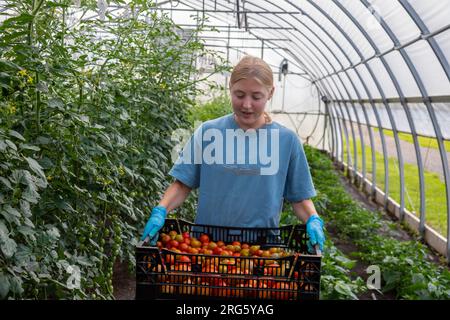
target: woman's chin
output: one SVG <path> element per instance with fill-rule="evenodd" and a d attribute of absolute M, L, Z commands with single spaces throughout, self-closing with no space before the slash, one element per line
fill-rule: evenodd
<path fill-rule="evenodd" d="M 252 127 L 255 125 L 256 125 L 256 119 L 252 116 L 239 116 L 238 119 L 238 123 L 239 123 L 246 126 L 247 127 L 251 128 Z"/>

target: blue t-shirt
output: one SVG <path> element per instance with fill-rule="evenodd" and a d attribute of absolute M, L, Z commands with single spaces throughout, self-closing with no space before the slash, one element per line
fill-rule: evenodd
<path fill-rule="evenodd" d="M 192 189 L 200 188 L 195 223 L 199 224 L 216 225 L 231 227 L 260 227 L 275 228 L 279 226 L 280 215 L 284 199 L 295 202 L 311 198 L 316 195 L 303 147 L 297 135 L 291 130 L 275 122 L 263 126 L 257 129 L 242 130 L 235 121 L 233 113 L 220 118 L 204 122 L 194 133 L 168 174 Z"/>

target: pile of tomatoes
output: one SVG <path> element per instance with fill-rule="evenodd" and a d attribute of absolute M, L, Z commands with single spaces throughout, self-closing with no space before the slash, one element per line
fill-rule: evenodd
<path fill-rule="evenodd" d="M 191 236 L 189 232 L 179 233 L 173 230 L 168 233 L 161 233 L 156 246 L 160 249 L 165 249 L 163 255 L 163 266 L 158 266 L 159 275 L 158 280 L 161 284 L 162 293 L 214 296 L 223 297 L 244 297 L 270 299 L 297 299 L 297 284 L 295 280 L 286 281 L 286 266 L 290 267 L 286 259 L 279 259 L 294 254 L 284 248 L 274 247 L 263 249 L 258 245 L 243 243 L 236 241 L 227 244 L 222 241 L 212 241 L 207 234 L 202 234 L 197 238 Z M 257 267 L 264 272 L 259 277 L 254 276 L 254 270 Z M 292 273 L 293 279 L 298 278 L 298 272 Z M 197 267 L 196 272 L 192 273 L 194 263 Z"/>

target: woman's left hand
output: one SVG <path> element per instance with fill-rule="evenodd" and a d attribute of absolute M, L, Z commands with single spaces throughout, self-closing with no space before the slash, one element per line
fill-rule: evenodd
<path fill-rule="evenodd" d="M 321 251 L 323 251 L 323 249 L 325 238 L 323 227 L 324 224 L 322 219 L 316 214 L 315 214 L 311 216 L 310 216 L 306 223 L 306 229 L 309 239 L 307 243 L 308 249 L 309 252 L 313 254 L 315 253 L 314 247 L 317 243 L 319 246 Z"/>

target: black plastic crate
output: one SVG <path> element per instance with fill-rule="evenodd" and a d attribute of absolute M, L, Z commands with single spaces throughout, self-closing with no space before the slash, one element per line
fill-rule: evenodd
<path fill-rule="evenodd" d="M 237 241 L 250 246 L 259 246 L 261 250 L 280 251 L 275 257 L 245 256 L 236 256 L 178 252 L 167 249 L 141 244 L 136 247 L 136 299 L 216 299 L 262 299 L 285 300 L 314 300 L 319 298 L 320 286 L 321 255 L 313 255 L 307 254 L 307 240 L 305 224 L 291 225 L 278 228 L 236 228 L 194 224 L 180 219 L 167 219 L 160 233 L 168 233 L 173 230 L 180 234 L 188 232 L 191 237 L 200 238 L 201 234 L 206 234 L 214 242 L 222 241 L 227 244 Z"/>

